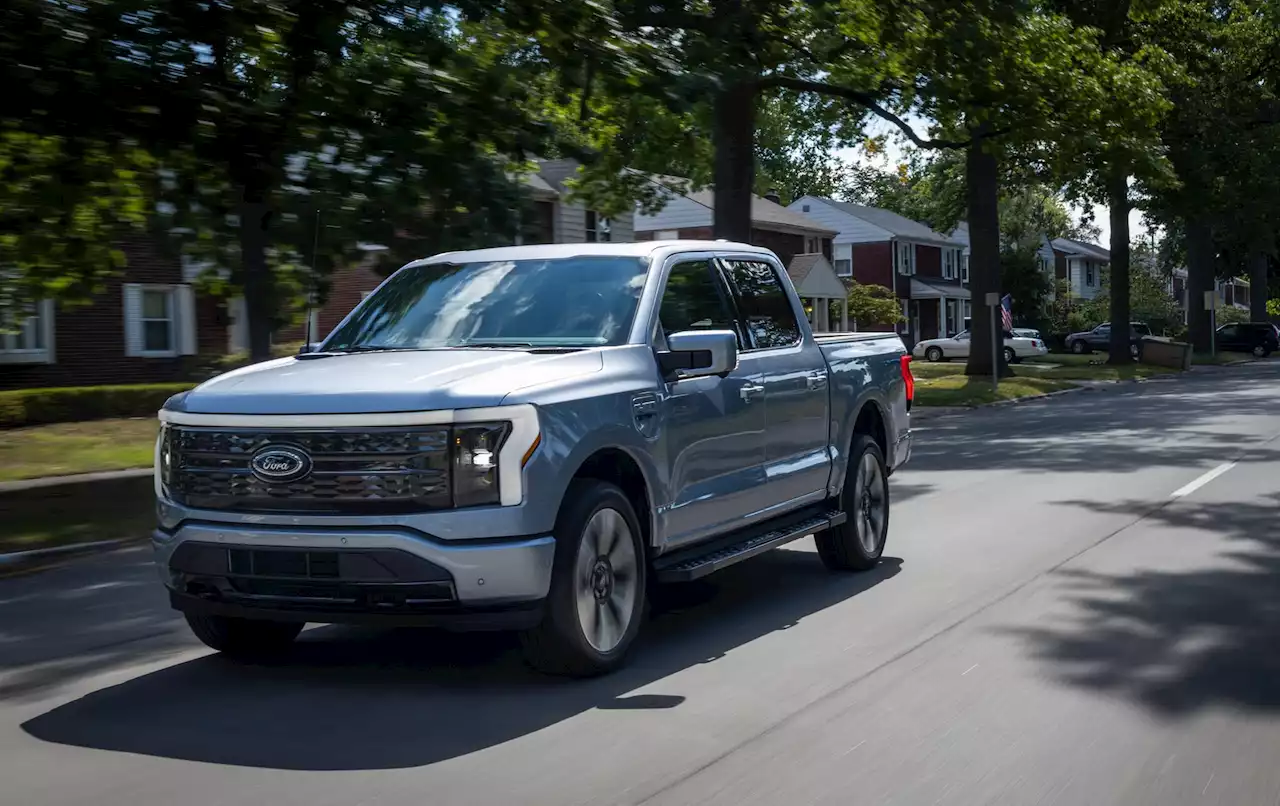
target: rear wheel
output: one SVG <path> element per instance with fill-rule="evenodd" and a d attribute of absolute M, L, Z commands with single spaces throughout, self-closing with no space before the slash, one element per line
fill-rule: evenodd
<path fill-rule="evenodd" d="M 555 528 L 556 548 L 551 585 L 542 623 L 521 635 L 526 659 L 537 670 L 552 674 L 585 677 L 605 673 L 620 666 L 642 623 L 647 570 L 639 523 L 630 502 L 620 489 L 609 483 L 593 480 L 576 480 L 570 486 Z"/>
<path fill-rule="evenodd" d="M 185 618 L 193 633 L 207 646 L 229 656 L 247 660 L 270 658 L 283 653 L 296 638 L 305 625 L 299 622 L 282 622 L 225 617 L 221 616 L 187 613 Z"/>
<path fill-rule="evenodd" d="M 925 355 L 926 359 L 931 362 L 939 362 L 943 360 L 943 351 L 938 347 L 931 347 L 926 350 Z"/>
<path fill-rule="evenodd" d="M 1265 344 L 1260 344 L 1253 347 L 1252 354 L 1256 357 L 1262 358 L 1268 356 L 1270 352 Z"/>
<path fill-rule="evenodd" d="M 1005 362 L 1008 364 L 1012 364 L 1016 362 L 1017 358 L 1015 351 L 1010 347 L 1005 347 L 1003 351 Z"/>
<path fill-rule="evenodd" d="M 886 542 L 889 519 L 889 496 L 886 465 L 881 448 L 869 437 L 862 434 L 855 436 L 849 457 L 849 465 L 841 498 L 841 510 L 847 514 L 846 522 L 814 536 L 821 560 L 830 570 L 857 571 L 870 569 L 878 563 Z"/>

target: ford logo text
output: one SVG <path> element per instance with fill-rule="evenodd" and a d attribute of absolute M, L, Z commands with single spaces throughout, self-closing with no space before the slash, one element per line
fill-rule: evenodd
<path fill-rule="evenodd" d="M 251 462 L 251 469 L 255 476 L 264 481 L 274 483 L 285 483 L 300 480 L 311 473 L 313 465 L 311 457 L 301 449 L 285 446 L 266 446 L 253 455 Z"/>

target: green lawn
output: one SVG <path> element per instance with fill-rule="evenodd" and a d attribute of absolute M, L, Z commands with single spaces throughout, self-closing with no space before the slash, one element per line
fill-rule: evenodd
<path fill-rule="evenodd" d="M 143 467 L 152 465 L 158 424 L 154 418 L 134 418 L 59 424 L 0 431 L 0 481 L 5 481 Z"/>
<path fill-rule="evenodd" d="M 1128 380 L 1170 374 L 1176 374 L 1177 370 L 1152 365 L 1138 364 L 1123 366 L 1108 366 L 1104 355 L 1090 355 L 1052 354 L 1027 360 L 1013 366 L 1014 373 L 1021 378 L 1061 381 L 1103 381 Z M 963 374 L 965 365 L 963 361 L 932 363 L 916 361 L 911 364 L 912 371 L 917 377 L 936 378 Z"/>
<path fill-rule="evenodd" d="M 921 406 L 974 406 L 1005 400 L 1041 395 L 1075 387 L 1074 383 L 1029 377 L 1015 377 L 1002 380 L 997 391 L 993 389 L 989 378 L 965 376 L 960 372 L 949 374 L 936 374 L 931 377 L 917 376 L 915 403 Z"/>

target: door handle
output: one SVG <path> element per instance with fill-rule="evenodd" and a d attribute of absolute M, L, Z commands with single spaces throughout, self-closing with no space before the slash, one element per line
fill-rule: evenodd
<path fill-rule="evenodd" d="M 823 372 L 810 374 L 807 378 L 807 386 L 809 390 L 817 390 L 825 388 L 827 383 L 827 375 Z"/>
<path fill-rule="evenodd" d="M 752 397 L 765 391 L 765 387 L 761 385 L 743 385 L 740 390 L 740 397 L 746 402 L 750 402 Z"/>
<path fill-rule="evenodd" d="M 658 411 L 658 400 L 652 396 L 646 396 L 633 399 L 633 414 L 637 417 L 643 417 L 655 415 Z"/>

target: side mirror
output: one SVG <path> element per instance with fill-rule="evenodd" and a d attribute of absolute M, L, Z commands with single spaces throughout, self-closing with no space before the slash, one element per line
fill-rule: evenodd
<path fill-rule="evenodd" d="M 658 360 L 663 376 L 667 378 L 684 378 L 723 375 L 737 368 L 738 362 L 736 333 L 726 330 L 681 331 L 667 337 L 668 351 L 658 353 Z"/>
<path fill-rule="evenodd" d="M 313 342 L 311 343 L 305 343 L 300 346 L 298 351 L 298 355 L 302 355 L 315 352 L 319 349 L 320 343 Z"/>

